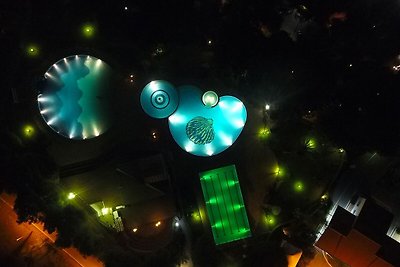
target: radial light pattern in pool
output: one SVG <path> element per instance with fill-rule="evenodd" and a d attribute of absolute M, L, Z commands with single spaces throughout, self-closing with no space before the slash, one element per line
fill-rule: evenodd
<path fill-rule="evenodd" d="M 111 121 L 111 113 L 109 99 L 111 70 L 108 65 L 101 60 L 91 56 L 85 55 L 77 55 L 67 57 L 58 61 L 49 68 L 45 74 L 45 78 L 43 83 L 39 89 L 38 102 L 38 106 L 41 114 L 46 123 L 56 132 L 65 137 L 72 139 L 86 139 L 96 137 L 103 133 L 109 128 Z"/>

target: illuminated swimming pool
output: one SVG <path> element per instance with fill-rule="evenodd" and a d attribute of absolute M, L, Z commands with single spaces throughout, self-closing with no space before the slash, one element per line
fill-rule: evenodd
<path fill-rule="evenodd" d="M 106 63 L 99 59 L 88 55 L 74 55 L 62 59 L 58 61 L 47 70 L 44 76 L 45 80 L 39 91 L 38 98 L 38 106 L 42 117 L 48 126 L 53 130 L 66 138 L 79 140 L 92 138 L 100 135 L 108 129 L 111 123 L 110 92 L 111 69 Z"/>
<path fill-rule="evenodd" d="M 168 118 L 170 130 L 174 139 L 181 148 L 194 155 L 201 156 L 211 156 L 222 152 L 232 145 L 236 140 L 240 134 L 246 122 L 247 114 L 244 104 L 238 99 L 232 96 L 223 96 L 219 97 L 213 92 L 209 91 L 203 94 L 201 90 L 193 86 L 183 86 L 178 88 L 179 94 L 179 105 L 175 112 Z"/>
<path fill-rule="evenodd" d="M 251 232 L 250 227 L 236 170 L 235 165 L 228 166 L 203 172 L 199 174 L 208 217 L 211 225 L 214 240 L 217 245 L 243 239 L 251 236 Z"/>

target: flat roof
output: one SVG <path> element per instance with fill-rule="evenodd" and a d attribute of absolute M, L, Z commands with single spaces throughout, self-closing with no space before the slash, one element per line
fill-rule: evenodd
<path fill-rule="evenodd" d="M 239 183 L 235 165 L 228 166 L 206 171 L 199 174 L 203 193 L 206 205 L 207 214 L 209 218 L 214 239 L 216 245 L 230 242 L 246 238 L 251 236 L 251 232 L 242 194 Z"/>
<path fill-rule="evenodd" d="M 343 208 L 339 206 L 338 206 L 335 212 L 329 225 L 329 227 L 330 227 L 338 232 L 343 235 L 346 236 L 348 235 L 353 227 L 354 221 L 356 220 L 356 216 L 351 213 Z"/>

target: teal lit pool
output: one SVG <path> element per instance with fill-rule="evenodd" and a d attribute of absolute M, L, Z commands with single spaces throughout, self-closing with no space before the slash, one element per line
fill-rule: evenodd
<path fill-rule="evenodd" d="M 238 99 L 232 96 L 220 96 L 217 104 L 213 105 L 207 105 L 202 101 L 203 93 L 201 90 L 193 86 L 183 86 L 178 88 L 179 90 L 180 103 L 176 111 L 168 118 L 170 130 L 174 139 L 181 148 L 194 155 L 207 157 L 218 154 L 230 147 L 236 140 L 240 134 L 246 122 L 247 114 L 244 104 Z"/>
<path fill-rule="evenodd" d="M 111 69 L 105 62 L 97 58 L 86 55 L 77 55 L 64 58 L 52 65 L 46 72 L 44 76 L 44 82 L 39 89 L 38 99 L 38 106 L 42 117 L 48 126 L 57 133 L 67 138 L 79 140 L 93 138 L 102 134 L 108 129 L 111 123 L 110 92 Z"/>

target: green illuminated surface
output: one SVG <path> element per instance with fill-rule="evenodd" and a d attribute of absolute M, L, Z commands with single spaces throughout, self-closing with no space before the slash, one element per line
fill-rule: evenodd
<path fill-rule="evenodd" d="M 235 166 L 233 165 L 207 171 L 199 174 L 204 197 L 206 204 L 207 213 L 211 224 L 214 240 L 217 245 L 234 241 L 249 237 L 251 236 L 251 232 L 237 175 Z"/>

